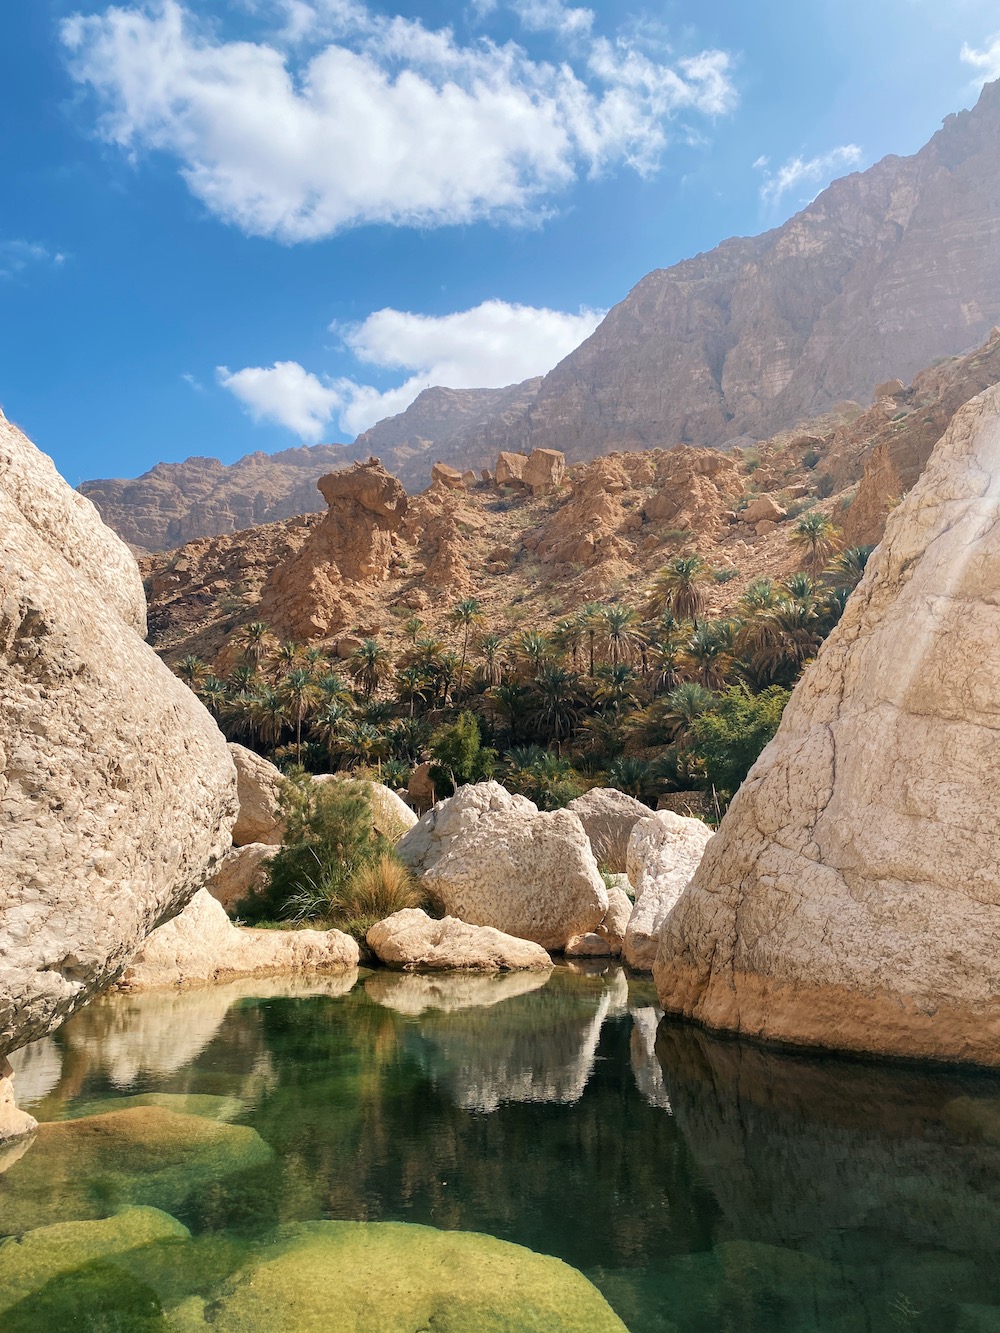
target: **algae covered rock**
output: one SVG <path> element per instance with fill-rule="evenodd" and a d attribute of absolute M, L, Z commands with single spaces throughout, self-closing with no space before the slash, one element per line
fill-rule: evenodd
<path fill-rule="evenodd" d="M 272 1257 L 239 1275 L 222 1295 L 206 1308 L 205 1324 L 216 1333 L 356 1333 L 372 1329 L 382 1333 L 411 1333 L 420 1328 L 442 1333 L 624 1333 L 625 1326 L 597 1290 L 582 1274 L 559 1260 L 486 1235 L 449 1231 L 402 1223 L 318 1222 L 293 1226 Z"/>
<path fill-rule="evenodd" d="M 200 1196 L 230 1177 L 260 1172 L 273 1161 L 273 1151 L 252 1128 L 221 1123 L 201 1116 L 179 1114 L 161 1107 L 149 1106 L 39 1126 L 32 1148 L 0 1177 L 0 1232 L 14 1235 L 70 1217 L 83 1220 L 104 1217 L 130 1204 L 145 1204 L 174 1214 L 199 1204 Z"/>

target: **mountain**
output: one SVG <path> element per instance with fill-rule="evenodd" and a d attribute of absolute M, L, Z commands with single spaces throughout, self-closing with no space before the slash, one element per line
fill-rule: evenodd
<path fill-rule="evenodd" d="M 500 450 L 560 449 L 571 463 L 610 453 L 687 444 L 715 447 L 769 437 L 851 400 L 868 403 L 879 380 L 910 379 L 921 367 L 979 344 L 1000 320 L 1000 82 L 986 85 L 975 109 L 950 116 L 926 145 L 911 157 L 887 157 L 869 169 L 838 180 L 782 226 L 755 237 L 727 240 L 710 252 L 645 276 L 584 343 L 543 378 L 498 390 L 427 389 L 405 412 L 379 423 L 335 456 L 344 464 L 376 453 L 412 492 L 427 486 L 433 461 L 444 461 L 461 472 L 492 467 Z M 244 483 L 209 460 L 189 460 L 168 474 L 173 485 L 161 487 L 159 468 L 134 483 L 90 483 L 81 488 L 96 501 L 106 521 L 135 545 L 151 549 L 261 521 L 263 514 L 248 503 Z M 303 477 L 306 501 L 278 498 L 283 481 L 277 472 L 267 481 L 268 517 L 320 507 Z M 206 497 L 202 484 L 213 465 L 219 486 Z M 251 455 L 260 474 L 269 472 L 265 456 Z M 275 460 L 314 452 L 292 449 Z"/>

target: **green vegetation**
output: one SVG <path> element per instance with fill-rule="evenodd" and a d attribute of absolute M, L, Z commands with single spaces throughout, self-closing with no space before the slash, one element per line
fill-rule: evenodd
<path fill-rule="evenodd" d="M 177 663 L 176 671 L 199 694 L 230 738 L 252 747 L 287 769 L 361 773 L 402 790 L 415 765 L 428 761 L 438 798 L 460 785 L 493 776 L 548 810 L 561 807 L 592 785 L 612 784 L 650 803 L 671 790 L 712 790 L 724 804 L 775 727 L 786 694 L 838 620 L 850 591 L 861 578 L 870 548 L 841 549 L 840 532 L 822 510 L 812 509 L 795 519 L 793 533 L 805 567 L 782 582 L 759 576 L 744 587 L 729 615 L 711 616 L 707 610 L 716 588 L 736 576 L 730 569 L 715 570 L 696 552 L 670 558 L 632 606 L 620 599 L 585 604 L 547 629 L 486 627 L 479 601 L 467 597 L 450 610 L 445 631 L 432 630 L 414 615 L 402 623 L 408 641 L 394 654 L 377 638 L 365 638 L 346 664 L 298 643 L 278 642 L 264 622 L 249 622 L 234 637 L 243 655 L 225 680 L 190 654 Z M 386 850 L 361 822 L 331 794 L 337 810 L 290 813 L 290 826 L 303 834 L 275 863 L 276 881 L 264 915 L 340 921 L 353 912 L 343 895 L 356 868 L 372 864 Z M 344 871 L 324 868 L 334 856 Z"/>

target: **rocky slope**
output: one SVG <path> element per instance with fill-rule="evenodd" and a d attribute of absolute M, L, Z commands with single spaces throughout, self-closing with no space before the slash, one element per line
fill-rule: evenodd
<path fill-rule="evenodd" d="M 970 401 L 956 415 L 917 484 L 890 517 L 885 536 L 840 622 L 794 691 L 777 734 L 752 768 L 693 879 L 664 925 L 654 972 L 664 1009 L 748 1035 L 802 1045 L 995 1065 L 1000 1063 L 999 851 L 994 829 L 1000 777 L 996 740 L 1000 719 L 1000 692 L 993 663 L 1000 631 L 1000 385 Z"/>
<path fill-rule="evenodd" d="M 571 467 L 558 486 L 438 481 L 420 495 L 407 497 L 384 468 L 361 465 L 330 478 L 328 517 L 309 516 L 191 543 L 176 552 L 143 559 L 149 595 L 151 640 L 171 661 L 190 653 L 229 667 L 228 640 L 243 622 L 265 618 L 280 636 L 341 644 L 346 654 L 359 636 L 376 635 L 393 651 L 406 643 L 406 617 L 417 614 L 429 633 L 453 636 L 445 618 L 459 597 L 475 594 L 491 627 L 504 632 L 545 627 L 596 598 L 640 602 L 649 577 L 673 555 L 697 550 L 727 575 L 710 589 L 710 612 L 717 614 L 733 606 L 750 580 L 764 573 L 778 579 L 799 567 L 801 557 L 790 541 L 795 513 L 810 504 L 831 514 L 849 543 L 878 541 L 888 513 L 920 472 L 931 447 L 961 403 L 1000 378 L 1000 334 L 978 350 L 920 374 L 910 388 L 889 384 L 871 408 L 818 418 L 805 430 L 783 433 L 751 450 L 725 453 L 688 447 L 617 454 Z M 373 496 L 363 500 L 364 481 L 375 484 Z M 375 522 L 380 506 L 392 516 Z"/>
<path fill-rule="evenodd" d="M 229 829 L 236 812 L 236 774 L 222 735 L 201 703 L 171 674 L 143 640 L 146 607 L 135 561 L 121 541 L 100 522 L 94 507 L 59 478 L 50 460 L 0 416 L 0 1103 L 5 1053 L 50 1030 L 118 974 L 148 933 L 183 907 L 230 844 Z"/>

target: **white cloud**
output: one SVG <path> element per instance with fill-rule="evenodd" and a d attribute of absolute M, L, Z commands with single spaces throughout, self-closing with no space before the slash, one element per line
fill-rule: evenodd
<path fill-rule="evenodd" d="M 219 382 L 239 399 L 255 419 L 276 422 L 315 443 L 335 420 L 343 432 L 355 436 L 385 417 L 401 412 L 426 388 L 436 384 L 453 388 L 500 387 L 545 373 L 590 335 L 602 317 L 602 312 L 585 309 L 576 314 L 492 300 L 466 311 L 440 316 L 427 316 L 389 309 L 378 311 L 359 324 L 335 328 L 358 362 L 380 369 L 410 372 L 403 381 L 385 391 L 346 377 L 321 379 L 294 362 L 281 362 L 270 368 L 248 368 L 234 373 L 220 367 Z"/>
<path fill-rule="evenodd" d="M 558 0 L 510 0 L 511 6 L 525 28 L 531 31 L 551 30 L 565 36 L 583 35 L 589 33 L 593 26 L 595 15 L 589 8 L 569 6 Z"/>
<path fill-rule="evenodd" d="M 429 225 L 538 218 L 547 195 L 567 187 L 581 172 L 596 172 L 624 162 L 645 173 L 653 169 L 668 139 L 669 122 L 679 115 L 717 116 L 736 105 L 728 54 L 712 50 L 664 65 L 628 41 L 589 37 L 590 11 L 551 0 L 515 0 L 527 26 L 555 25 L 563 37 L 582 38 L 582 69 L 533 60 L 520 46 L 480 40 L 461 46 L 449 29 L 433 31 L 417 21 L 379 16 L 353 0 L 285 0 L 281 10 L 284 26 L 267 41 L 227 41 L 197 20 L 178 0 L 150 0 L 64 21 L 61 29 L 74 77 L 94 90 L 100 107 L 100 133 L 129 153 L 154 150 L 175 158 L 190 189 L 215 215 L 251 234 L 292 242 L 316 239 L 362 223 Z"/>
<path fill-rule="evenodd" d="M 38 264 L 50 264 L 58 268 L 64 263 L 66 256 L 62 253 L 52 251 L 42 244 L 21 239 L 0 240 L 0 279 L 7 279 L 15 277 L 31 266 Z"/>
<path fill-rule="evenodd" d="M 288 428 L 304 440 L 315 443 L 320 440 L 340 401 L 340 394 L 295 362 L 279 362 L 270 368 L 246 368 L 232 374 L 227 367 L 218 367 L 217 374 L 220 384 L 236 396 L 256 421 L 273 421 Z"/>
<path fill-rule="evenodd" d="M 765 179 L 760 189 L 760 197 L 767 204 L 777 204 L 789 192 L 805 191 L 795 202 L 806 203 L 842 171 L 859 164 L 864 156 L 859 145 L 849 144 L 837 147 L 824 154 L 808 159 L 797 156 L 790 159 L 776 171 L 771 172 L 767 156 L 758 157 L 752 166 L 764 172 Z"/>
<path fill-rule="evenodd" d="M 1000 78 L 1000 33 L 987 40 L 987 45 L 982 49 L 976 49 L 967 43 L 963 44 L 960 54 L 962 61 L 972 66 L 976 71 L 976 83 L 980 84 Z"/>

